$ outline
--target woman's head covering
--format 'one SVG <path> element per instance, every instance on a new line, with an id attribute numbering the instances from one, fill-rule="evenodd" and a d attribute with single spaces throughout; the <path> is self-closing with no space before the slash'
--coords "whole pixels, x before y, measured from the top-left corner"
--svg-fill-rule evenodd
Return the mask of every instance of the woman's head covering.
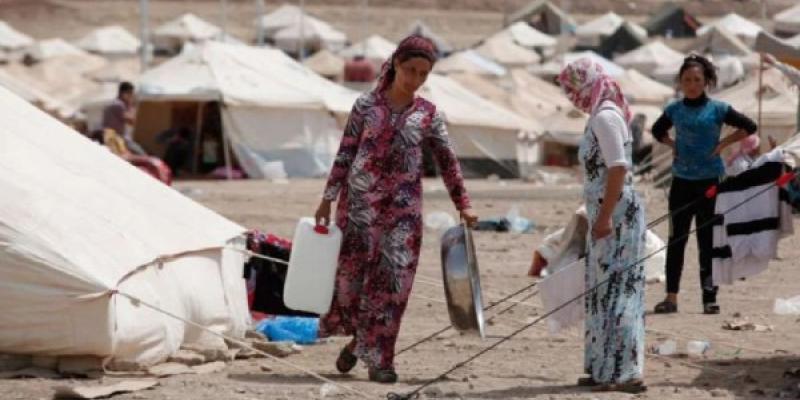
<path id="1" fill-rule="evenodd" d="M 736 151 L 727 158 L 727 164 L 731 163 L 737 158 L 743 155 L 748 155 L 755 150 L 759 148 L 760 144 L 760 138 L 756 134 L 751 134 L 746 137 L 738 142 L 738 150 Z"/>
<path id="2" fill-rule="evenodd" d="M 630 122 L 632 117 L 628 104 L 617 82 L 606 73 L 601 65 L 588 58 L 581 58 L 568 64 L 559 75 L 557 79 L 565 93 L 576 107 L 589 114 L 594 114 L 602 103 L 607 100 L 613 102 L 622 110 L 626 122 Z"/>
<path id="3" fill-rule="evenodd" d="M 433 65 L 437 59 L 437 48 L 431 39 L 420 35 L 415 34 L 407 37 L 400 42 L 394 52 L 383 64 L 380 72 L 375 91 L 381 92 L 388 88 L 394 79 L 395 75 L 394 64 L 394 59 L 407 59 L 408 56 L 418 56 L 428 59 Z"/>

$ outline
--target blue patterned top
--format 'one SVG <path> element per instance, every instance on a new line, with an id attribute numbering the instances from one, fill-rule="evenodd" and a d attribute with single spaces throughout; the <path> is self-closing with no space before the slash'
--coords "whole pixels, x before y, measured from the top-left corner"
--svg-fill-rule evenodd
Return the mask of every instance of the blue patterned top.
<path id="1" fill-rule="evenodd" d="M 663 112 L 671 121 L 676 129 L 675 142 L 675 156 L 672 169 L 673 175 L 683 179 L 696 180 L 712 179 L 724 175 L 724 164 L 720 156 L 712 156 L 712 153 L 720 141 L 721 129 L 726 115 L 731 107 L 728 103 L 710 98 L 702 106 L 691 106 L 680 100 L 672 101 Z"/>

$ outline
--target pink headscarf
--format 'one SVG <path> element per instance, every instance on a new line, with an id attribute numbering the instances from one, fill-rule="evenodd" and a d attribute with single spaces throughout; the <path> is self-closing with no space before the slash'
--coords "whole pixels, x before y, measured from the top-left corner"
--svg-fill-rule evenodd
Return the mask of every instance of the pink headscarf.
<path id="1" fill-rule="evenodd" d="M 742 139 L 738 143 L 738 150 L 731 154 L 726 160 L 726 164 L 730 164 L 737 158 L 743 155 L 748 155 L 754 150 L 758 149 L 760 144 L 760 140 L 759 135 L 751 134 Z"/>
<path id="2" fill-rule="evenodd" d="M 430 38 L 415 34 L 407 37 L 400 42 L 391 56 L 383 63 L 377 82 L 375 92 L 383 92 L 391 83 L 394 78 L 394 74 L 393 65 L 396 58 L 409 53 L 414 53 L 419 55 L 428 59 L 432 64 L 436 62 L 437 56 L 437 50 L 436 46 Z"/>
<path id="3" fill-rule="evenodd" d="M 557 79 L 566 95 L 576 107 L 589 114 L 594 114 L 602 103 L 607 100 L 616 104 L 623 112 L 626 122 L 630 123 L 632 115 L 627 102 L 617 82 L 606 73 L 601 65 L 588 58 L 581 58 L 568 64 L 559 75 Z"/>

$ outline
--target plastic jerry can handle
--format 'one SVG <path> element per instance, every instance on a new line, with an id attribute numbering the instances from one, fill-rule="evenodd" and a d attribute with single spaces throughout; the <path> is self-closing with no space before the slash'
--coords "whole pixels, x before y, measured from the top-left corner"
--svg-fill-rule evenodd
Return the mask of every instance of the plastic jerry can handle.
<path id="1" fill-rule="evenodd" d="M 318 234 L 325 235 L 329 234 L 329 229 L 327 226 L 321 225 L 317 225 L 314 227 L 314 231 Z"/>

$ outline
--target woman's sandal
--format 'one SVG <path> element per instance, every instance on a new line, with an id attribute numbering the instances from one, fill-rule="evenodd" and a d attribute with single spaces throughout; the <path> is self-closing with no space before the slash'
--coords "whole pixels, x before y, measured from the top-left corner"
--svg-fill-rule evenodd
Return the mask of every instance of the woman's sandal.
<path id="1" fill-rule="evenodd" d="M 577 380 L 577 386 L 590 387 L 596 386 L 599 384 L 591 377 L 582 377 Z"/>
<path id="2" fill-rule="evenodd" d="M 647 391 L 647 386 L 640 380 L 635 380 L 622 383 L 606 384 L 598 386 L 592 389 L 592 391 L 597 392 L 619 392 L 631 394 L 637 394 L 642 393 Z"/>
<path id="3" fill-rule="evenodd" d="M 396 372 L 392 369 L 376 369 L 370 368 L 368 371 L 369 380 L 374 382 L 381 383 L 394 383 L 398 381 L 398 376 Z"/>
<path id="4" fill-rule="evenodd" d="M 336 367 L 339 372 L 343 374 L 350 372 L 357 364 L 358 358 L 345 346 L 341 351 L 336 361 Z"/>
<path id="5" fill-rule="evenodd" d="M 672 302 L 668 300 L 664 300 L 655 306 L 654 311 L 657 314 L 664 314 L 675 313 L 679 310 L 677 304 Z"/>
<path id="6" fill-rule="evenodd" d="M 718 304 L 714 303 L 704 303 L 703 306 L 703 313 L 706 314 L 711 315 L 716 314 L 720 314 L 720 307 Z"/>

